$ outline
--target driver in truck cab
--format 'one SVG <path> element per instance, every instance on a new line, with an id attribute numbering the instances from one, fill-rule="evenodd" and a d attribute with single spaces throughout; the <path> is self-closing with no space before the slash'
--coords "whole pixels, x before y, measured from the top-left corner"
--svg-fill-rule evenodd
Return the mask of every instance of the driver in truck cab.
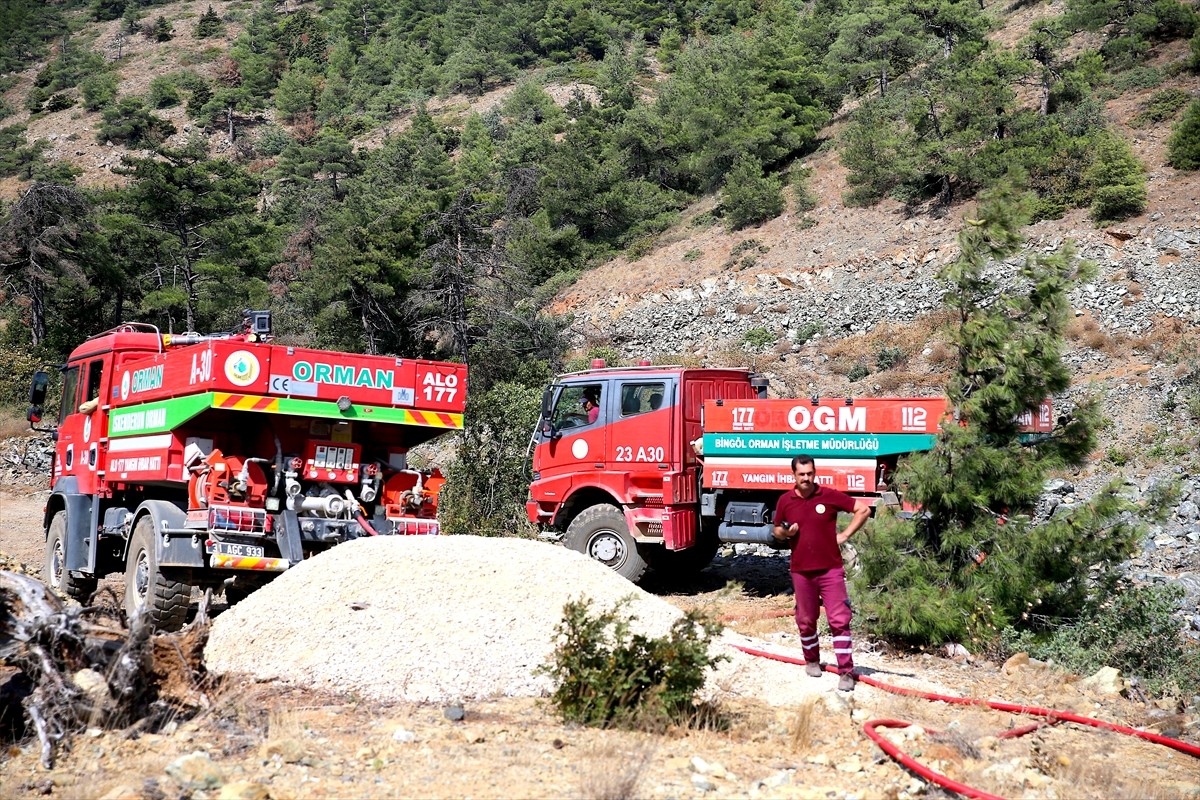
<path id="1" fill-rule="evenodd" d="M 580 403 L 587 416 L 587 424 L 591 424 L 596 421 L 600 413 L 599 396 L 599 390 L 593 387 L 590 387 L 584 390 Z"/>

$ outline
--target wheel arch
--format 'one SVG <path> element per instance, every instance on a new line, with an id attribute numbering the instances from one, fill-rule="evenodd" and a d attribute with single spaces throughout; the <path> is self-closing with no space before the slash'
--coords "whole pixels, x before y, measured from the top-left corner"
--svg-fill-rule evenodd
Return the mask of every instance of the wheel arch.
<path id="1" fill-rule="evenodd" d="M 43 542 L 48 542 L 50 525 L 57 513 L 66 513 L 66 530 L 63 544 L 65 568 L 73 571 L 92 572 L 95 566 L 90 557 L 96 546 L 97 535 L 92 526 L 95 498 L 79 492 L 78 480 L 72 476 L 61 479 L 57 482 L 46 504 L 43 521 Z"/>
<path id="2" fill-rule="evenodd" d="M 586 509 L 598 505 L 610 505 L 625 513 L 626 509 L 618 499 L 610 492 L 598 486 L 584 486 L 574 491 L 563 501 L 554 519 L 554 527 L 559 530 L 565 531 L 576 517 Z"/>
<path id="3" fill-rule="evenodd" d="M 159 564 L 163 564 L 163 558 L 169 554 L 165 551 L 171 550 L 171 554 L 182 548 L 163 546 L 163 537 L 160 535 L 164 529 L 178 530 L 183 528 L 187 518 L 186 512 L 171 502 L 160 500 L 146 500 L 139 505 L 134 513 L 134 517 L 129 527 L 130 537 L 126 539 L 122 554 L 122 561 L 128 560 L 132 532 L 143 519 L 150 518 L 155 535 L 155 554 Z M 195 566 L 203 566 L 203 555 L 196 561 Z"/>

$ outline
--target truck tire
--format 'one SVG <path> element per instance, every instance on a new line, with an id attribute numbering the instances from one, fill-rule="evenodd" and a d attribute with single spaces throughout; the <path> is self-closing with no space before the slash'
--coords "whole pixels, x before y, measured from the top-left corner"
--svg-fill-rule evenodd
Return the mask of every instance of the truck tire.
<path id="1" fill-rule="evenodd" d="M 582 553 L 607 566 L 623 577 L 633 582 L 639 581 L 647 571 L 648 566 L 627 526 L 624 514 L 616 507 L 609 505 L 597 505 L 582 511 L 568 526 L 564 542 L 567 547 Z"/>
<path id="2" fill-rule="evenodd" d="M 87 603 L 97 588 L 98 582 L 97 578 L 82 578 L 72 576 L 65 567 L 65 557 L 67 526 L 67 511 L 58 511 L 52 518 L 47 534 L 44 575 L 46 583 L 52 588 L 81 603 Z"/>
<path id="3" fill-rule="evenodd" d="M 150 515 L 144 515 L 135 525 L 127 554 L 125 578 L 125 609 L 131 621 L 138 613 L 146 613 L 153 628 L 167 632 L 179 631 L 183 626 L 190 602 L 191 586 L 185 583 L 170 580 L 162 574 L 156 560 L 154 521 Z"/>

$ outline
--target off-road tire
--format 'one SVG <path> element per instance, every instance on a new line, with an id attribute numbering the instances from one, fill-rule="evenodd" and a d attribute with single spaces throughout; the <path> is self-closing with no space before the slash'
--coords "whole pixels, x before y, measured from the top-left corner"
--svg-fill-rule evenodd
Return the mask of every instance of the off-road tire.
<path id="1" fill-rule="evenodd" d="M 73 577 L 65 568 L 65 556 L 67 529 L 67 511 L 58 511 L 52 518 L 47 535 L 45 554 L 44 579 L 48 585 L 82 604 L 86 604 L 97 589 L 98 582 L 96 578 Z"/>
<path id="2" fill-rule="evenodd" d="M 139 613 L 145 613 L 154 629 L 169 632 L 179 631 L 185 622 L 190 602 L 191 586 L 187 583 L 171 580 L 164 576 L 156 561 L 154 522 L 149 514 L 139 520 L 134 528 L 127 554 L 125 576 L 125 609 L 131 621 Z"/>
<path id="3" fill-rule="evenodd" d="M 609 567 L 623 577 L 633 582 L 639 581 L 646 573 L 648 565 L 629 530 L 623 513 L 616 507 L 609 505 L 597 505 L 582 511 L 568 526 L 564 542 L 567 547 L 582 553 Z"/>

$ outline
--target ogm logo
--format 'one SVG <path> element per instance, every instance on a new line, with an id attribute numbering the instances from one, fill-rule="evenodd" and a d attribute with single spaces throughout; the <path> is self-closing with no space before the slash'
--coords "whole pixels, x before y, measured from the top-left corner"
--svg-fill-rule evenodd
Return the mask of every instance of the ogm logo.
<path id="1" fill-rule="evenodd" d="M 130 390 L 131 379 L 130 372 L 126 371 L 121 378 L 120 391 L 120 396 L 123 401 L 128 398 Z"/>
<path id="2" fill-rule="evenodd" d="M 235 385 L 244 387 L 253 384 L 259 377 L 261 370 L 260 364 L 254 354 L 245 350 L 239 350 L 231 354 L 227 359 L 224 366 L 225 376 Z"/>

